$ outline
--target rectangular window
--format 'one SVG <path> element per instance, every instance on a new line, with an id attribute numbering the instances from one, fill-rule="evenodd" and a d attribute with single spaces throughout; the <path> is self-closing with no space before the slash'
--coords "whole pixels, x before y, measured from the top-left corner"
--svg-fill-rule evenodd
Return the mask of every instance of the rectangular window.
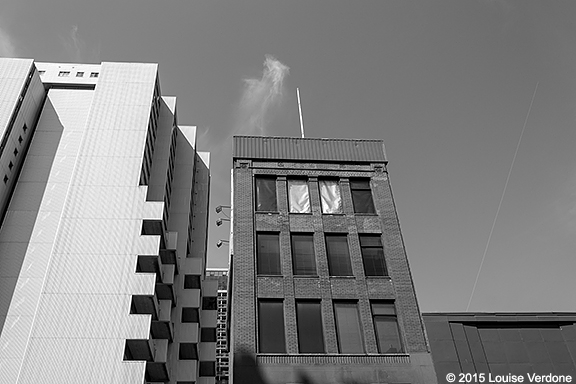
<path id="1" fill-rule="evenodd" d="M 257 233 L 257 273 L 263 275 L 281 275 L 280 257 L 279 234 L 275 233 Z"/>
<path id="2" fill-rule="evenodd" d="M 256 211 L 272 212 L 276 212 L 277 210 L 276 182 L 276 178 L 268 177 L 256 177 Z"/>
<path id="3" fill-rule="evenodd" d="M 397 353 L 402 352 L 402 347 L 395 309 L 394 302 L 373 302 L 371 305 L 374 325 L 378 344 L 378 349 L 380 353 Z"/>
<path id="4" fill-rule="evenodd" d="M 200 289 L 201 287 L 200 279 L 200 275 L 185 275 L 184 278 L 184 289 Z"/>
<path id="5" fill-rule="evenodd" d="M 313 234 L 292 234 L 291 236 L 293 271 L 294 275 L 316 275 L 316 263 L 314 251 L 314 247 Z"/>
<path id="6" fill-rule="evenodd" d="M 60 71 L 58 74 L 59 77 L 68 77 L 70 74 L 70 72 L 68 71 Z"/>
<path id="7" fill-rule="evenodd" d="M 297 322 L 299 349 L 299 353 L 324 353 L 325 351 L 324 347 L 323 330 L 321 308 L 321 303 L 318 301 L 296 301 Z"/>
<path id="8" fill-rule="evenodd" d="M 199 313 L 198 308 L 188 307 L 183 307 L 182 309 L 181 318 L 181 322 L 184 323 L 199 323 Z"/>
<path id="9" fill-rule="evenodd" d="M 215 365 L 216 367 L 216 362 L 214 361 L 200 361 L 199 374 L 200 377 L 212 377 L 216 376 L 216 370 Z"/>
<path id="10" fill-rule="evenodd" d="M 217 298 L 215 297 L 206 296 L 202 298 L 202 310 L 217 310 Z"/>
<path id="11" fill-rule="evenodd" d="M 197 360 L 198 358 L 198 354 L 197 347 L 196 343 L 180 343 L 179 350 L 179 359 L 182 360 Z"/>
<path id="12" fill-rule="evenodd" d="M 83 77 L 84 76 L 84 72 L 77 72 L 76 75 L 76 77 Z"/>
<path id="13" fill-rule="evenodd" d="M 97 72 L 92 72 L 90 75 L 91 78 L 95 78 L 99 77 L 99 73 Z"/>
<path id="14" fill-rule="evenodd" d="M 359 235 L 362 256 L 364 265 L 365 275 L 368 276 L 388 276 L 387 268 L 385 263 L 384 254 L 381 242 L 381 235 Z"/>
<path id="15" fill-rule="evenodd" d="M 43 75 L 46 71 L 44 70 L 40 70 L 38 71 L 39 75 Z"/>
<path id="16" fill-rule="evenodd" d="M 289 213 L 310 213 L 310 204 L 308 184 L 307 180 L 288 180 L 289 200 Z"/>
<path id="17" fill-rule="evenodd" d="M 354 209 L 354 213 L 369 213 L 373 214 L 376 213 L 374 206 L 373 201 L 370 184 L 370 180 L 350 180 L 350 186 L 351 190 Z"/>
<path id="18" fill-rule="evenodd" d="M 365 353 L 364 348 L 358 310 L 356 302 L 334 302 L 334 307 L 338 342 L 339 352 L 342 353 Z"/>
<path id="19" fill-rule="evenodd" d="M 200 341 L 203 342 L 216 342 L 216 328 L 206 328 L 202 327 L 201 330 L 201 334 Z"/>
<path id="20" fill-rule="evenodd" d="M 335 214 L 342 213 L 342 200 L 338 180 L 321 180 L 319 181 L 322 211 L 325 214 Z"/>
<path id="21" fill-rule="evenodd" d="M 352 271 L 347 240 L 347 235 L 333 235 L 326 234 L 326 246 L 329 270 L 330 276 L 353 276 Z"/>
<path id="22" fill-rule="evenodd" d="M 283 310 L 283 300 L 260 300 L 258 303 L 258 326 L 259 348 L 259 353 L 286 353 L 285 342 L 284 317 Z"/>

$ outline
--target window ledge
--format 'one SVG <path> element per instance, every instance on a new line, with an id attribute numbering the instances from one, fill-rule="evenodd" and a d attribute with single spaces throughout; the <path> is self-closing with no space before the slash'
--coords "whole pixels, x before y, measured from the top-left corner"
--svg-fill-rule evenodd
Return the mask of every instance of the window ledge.
<path id="1" fill-rule="evenodd" d="M 278 211 L 255 211 L 256 214 L 263 214 L 268 215 L 277 214 L 281 213 Z"/>
<path id="2" fill-rule="evenodd" d="M 391 280 L 393 279 L 389 276 L 365 276 L 367 280 L 368 279 L 378 279 Z"/>
<path id="3" fill-rule="evenodd" d="M 353 280 L 351 279 L 356 279 L 356 277 L 352 275 L 339 276 L 335 276 L 331 275 L 330 278 L 333 279 L 348 279 Z"/>
<path id="4" fill-rule="evenodd" d="M 323 216 L 345 216 L 345 213 L 322 213 Z"/>
<path id="5" fill-rule="evenodd" d="M 269 274 L 257 274 L 257 277 L 270 277 L 279 278 L 283 278 L 284 276 L 280 274 L 275 275 Z"/>
<path id="6" fill-rule="evenodd" d="M 364 213 L 354 212 L 354 215 L 357 216 L 378 216 L 378 214 L 376 213 Z"/>
<path id="7" fill-rule="evenodd" d="M 289 212 L 290 215 L 312 215 L 312 212 Z"/>
<path id="8" fill-rule="evenodd" d="M 293 275 L 294 278 L 319 278 L 319 275 Z"/>

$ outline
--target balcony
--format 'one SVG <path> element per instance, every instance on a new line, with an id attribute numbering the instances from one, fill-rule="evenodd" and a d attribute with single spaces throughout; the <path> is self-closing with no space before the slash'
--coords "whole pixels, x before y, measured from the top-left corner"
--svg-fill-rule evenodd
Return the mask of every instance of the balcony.
<path id="1" fill-rule="evenodd" d="M 177 257 L 176 253 L 178 232 L 165 232 L 165 249 L 160 249 L 160 254 L 163 264 L 170 264 L 177 265 Z"/>
<path id="2" fill-rule="evenodd" d="M 151 326 L 151 332 L 154 339 L 166 339 L 172 342 L 173 340 L 173 323 L 171 322 L 171 318 L 172 302 L 168 300 L 158 300 L 158 316 L 157 320 L 153 320 Z"/>
<path id="3" fill-rule="evenodd" d="M 148 362 L 146 365 L 146 376 L 148 381 L 155 382 L 166 382 L 170 380 L 170 375 L 168 369 L 167 363 L 168 357 L 168 340 L 164 339 L 163 340 L 153 339 L 153 360 Z"/>
<path id="4" fill-rule="evenodd" d="M 162 265 L 160 269 L 160 279 L 157 279 L 156 288 L 156 294 L 159 300 L 169 300 L 172 302 L 172 306 L 176 304 L 176 296 L 174 290 L 174 285 L 175 265 Z"/>
<path id="5" fill-rule="evenodd" d="M 147 362 L 146 367 L 146 380 L 150 382 L 166 382 L 170 380 L 167 363 L 168 353 L 168 340 L 144 339 L 131 339 L 126 341 L 125 356 L 125 360 L 143 360 Z"/>
<path id="6" fill-rule="evenodd" d="M 159 305 L 156 296 L 134 295 L 132 298 L 131 309 L 130 314 L 148 314 L 152 315 L 152 320 L 158 320 L 158 310 Z"/>

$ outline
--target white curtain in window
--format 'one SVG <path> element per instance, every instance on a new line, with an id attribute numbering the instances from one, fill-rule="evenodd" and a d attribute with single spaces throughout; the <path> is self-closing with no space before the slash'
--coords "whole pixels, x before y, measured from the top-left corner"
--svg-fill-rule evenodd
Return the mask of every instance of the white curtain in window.
<path id="1" fill-rule="evenodd" d="M 319 180 L 321 198 L 322 208 L 322 212 L 327 214 L 340 213 L 342 212 L 342 201 L 339 186 L 337 181 L 333 180 Z"/>
<path id="2" fill-rule="evenodd" d="M 310 204 L 309 195 L 308 184 L 306 180 L 289 180 L 289 191 L 290 213 L 310 213 Z"/>

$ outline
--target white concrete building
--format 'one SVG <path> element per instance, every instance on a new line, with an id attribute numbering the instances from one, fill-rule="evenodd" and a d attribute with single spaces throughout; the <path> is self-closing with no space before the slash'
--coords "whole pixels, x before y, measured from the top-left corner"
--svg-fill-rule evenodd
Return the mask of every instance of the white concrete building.
<path id="1" fill-rule="evenodd" d="M 203 282 L 206 256 L 209 179 L 209 154 L 196 151 L 196 127 L 178 125 L 176 111 L 176 98 L 161 96 L 157 65 L 128 63 L 76 64 L 37 63 L 29 59 L 0 59 L 0 257 L 0 383 L 180 383 L 215 383 L 216 342 L 202 340 L 201 329 L 216 328 L 217 282 Z"/>

